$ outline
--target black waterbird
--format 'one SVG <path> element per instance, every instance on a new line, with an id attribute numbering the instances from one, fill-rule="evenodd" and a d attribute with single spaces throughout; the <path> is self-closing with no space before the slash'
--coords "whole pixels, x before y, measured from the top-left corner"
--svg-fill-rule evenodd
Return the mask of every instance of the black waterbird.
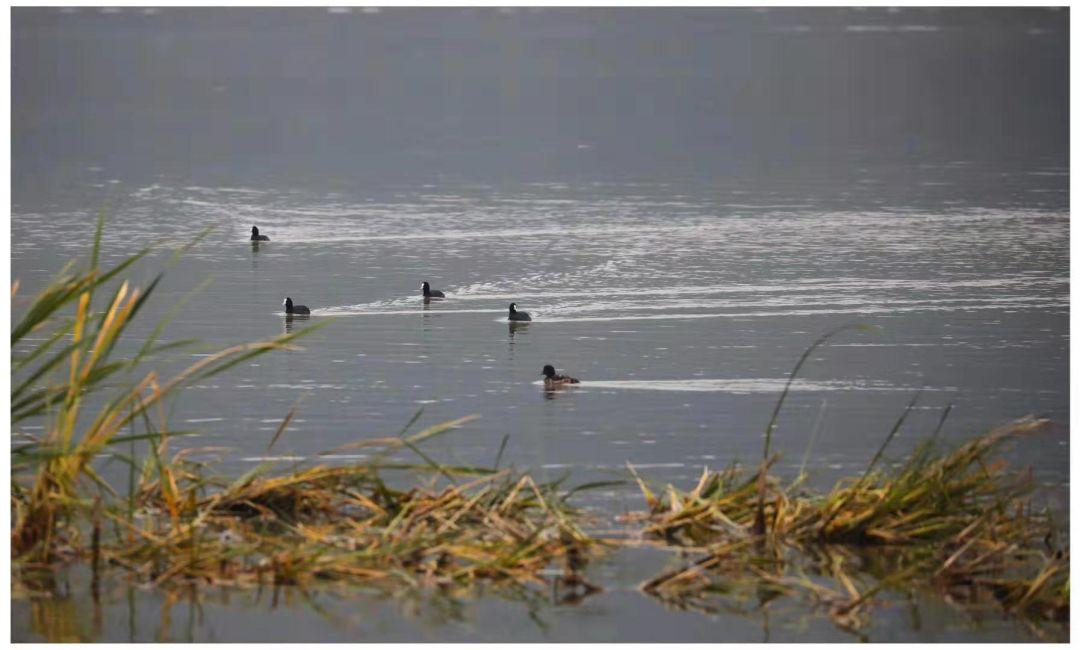
<path id="1" fill-rule="evenodd" d="M 516 303 L 511 303 L 509 306 L 508 320 L 513 321 L 531 321 L 532 319 L 528 313 L 516 311 Z"/>
<path id="2" fill-rule="evenodd" d="M 290 297 L 285 297 L 284 303 L 285 313 L 291 315 L 305 315 L 310 314 L 310 310 L 307 306 L 301 305 L 294 305 Z"/>

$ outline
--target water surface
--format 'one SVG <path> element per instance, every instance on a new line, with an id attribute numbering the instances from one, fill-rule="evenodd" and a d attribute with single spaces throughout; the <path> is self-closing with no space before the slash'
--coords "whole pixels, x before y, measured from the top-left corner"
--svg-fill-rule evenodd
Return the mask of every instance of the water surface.
<path id="1" fill-rule="evenodd" d="M 949 444 L 1030 412 L 1052 418 L 1057 431 L 1009 450 L 1015 467 L 1031 465 L 1050 505 L 1068 512 L 1068 160 L 1054 141 L 1057 91 L 1052 79 L 1015 74 L 1036 101 L 986 105 L 993 116 L 1018 115 L 1021 132 L 996 129 L 989 117 L 962 123 L 973 99 L 998 97 L 994 80 L 975 81 L 939 61 L 968 56 L 1057 62 L 1063 37 L 1059 18 L 924 12 L 667 13 L 656 25 L 621 14 L 610 22 L 623 39 L 573 12 L 489 13 L 265 13 L 253 24 L 228 13 L 211 30 L 200 12 L 62 14 L 17 11 L 15 141 L 11 269 L 27 294 L 42 286 L 67 259 L 86 254 L 97 211 L 107 209 L 103 259 L 114 263 L 152 241 L 181 244 L 209 225 L 215 229 L 172 270 L 133 332 L 137 339 L 206 278 L 213 278 L 169 324 L 167 338 L 197 338 L 207 345 L 164 363 L 170 369 L 196 361 L 212 349 L 331 321 L 303 342 L 304 350 L 265 356 L 188 390 L 171 405 L 172 427 L 199 431 L 170 445 L 229 448 L 221 470 L 238 474 L 261 462 L 351 462 L 358 454 L 321 453 L 361 439 L 395 433 L 421 408 L 416 428 L 474 413 L 482 418 L 430 444 L 429 452 L 448 463 L 490 465 L 508 434 L 503 461 L 550 480 L 568 473 L 571 483 L 624 477 L 627 462 L 652 479 L 688 485 L 703 469 L 759 459 L 765 424 L 796 360 L 820 334 L 847 323 L 874 325 L 877 332 L 842 332 L 812 355 L 781 413 L 774 441 L 785 474 L 806 466 L 819 488 L 862 470 L 915 392 L 920 399 L 886 458 L 891 462 L 937 427 L 945 406 L 953 407 L 940 435 Z M 340 624 L 328 625 L 304 598 L 212 594 L 187 611 L 154 592 L 111 592 L 92 639 L 255 640 L 835 640 L 851 638 L 804 612 L 713 616 L 669 610 L 632 590 L 662 560 L 621 559 L 596 567 L 610 590 L 577 607 L 545 604 L 535 625 L 527 607 L 493 595 L 470 600 L 450 616 L 428 601 L 415 606 L 314 595 Z M 965 616 L 920 595 L 917 615 L 886 607 L 869 632 L 871 640 L 1026 640 L 1022 625 Z M 838 80 L 819 71 L 847 51 L 851 84 L 874 77 L 862 59 L 900 49 L 910 64 L 968 84 L 954 94 L 915 77 L 907 91 L 874 87 L 878 124 L 863 106 L 842 104 L 847 115 L 822 116 Z M 347 50 L 365 29 L 375 34 L 359 68 L 307 49 L 277 56 L 284 82 L 251 55 L 279 38 Z M 71 47 L 82 48 L 81 74 L 97 75 L 112 96 L 91 86 L 48 87 L 21 75 Z M 118 92 L 100 43 L 120 33 L 115 48 L 154 54 L 131 77 L 157 93 Z M 580 495 L 601 529 L 616 515 L 645 505 L 629 484 Z M 611 105 L 579 110 L 532 95 L 538 85 L 576 98 L 601 81 Z M 760 82 L 738 101 L 775 112 L 770 119 L 736 107 L 733 127 L 717 127 L 731 88 L 752 77 Z M 422 98 L 433 55 L 463 56 L 446 60 L 441 117 Z M 502 43 L 505 60 L 493 61 L 440 31 L 448 25 Z M 12 606 L 16 639 L 35 640 L 32 607 L 64 608 L 64 599 Z M 547 363 L 582 379 L 581 386 L 547 395 L 537 383 Z M 47 98 L 82 97 L 77 115 L 62 101 L 32 120 L 25 111 Z M 881 98 L 937 98 L 943 117 Z M 284 296 L 312 308 L 311 318 L 290 320 L 281 313 Z M 510 301 L 533 316 L 532 324 L 512 327 L 505 321 Z M 424 304 L 417 284 L 426 279 L 448 299 Z M 294 405 L 298 415 L 271 450 L 266 444 Z M 181 45 L 191 58 L 181 70 L 162 63 Z M 556 67 L 514 49 L 545 47 Z M 792 69 L 771 67 L 760 56 L 780 51 Z M 273 240 L 255 247 L 246 240 L 252 224 Z M 413 44 L 416 56 L 389 57 L 401 41 Z M 724 53 L 753 49 L 747 68 Z M 803 86 L 802 68 L 816 72 L 817 86 Z M 369 102 L 373 79 L 392 80 Z M 135 277 L 151 278 L 159 253 Z M 682 50 L 668 35 L 691 32 Z M 69 142 L 40 129 L 55 123 Z M 115 122 L 117 101 L 131 122 Z M 202 59 L 220 53 L 220 70 Z M 208 93 L 197 102 L 183 88 Z"/>

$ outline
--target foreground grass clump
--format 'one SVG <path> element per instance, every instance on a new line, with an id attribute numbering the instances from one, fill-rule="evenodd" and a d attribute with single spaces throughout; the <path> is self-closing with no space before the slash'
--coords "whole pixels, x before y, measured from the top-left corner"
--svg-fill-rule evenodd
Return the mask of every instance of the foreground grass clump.
<path id="1" fill-rule="evenodd" d="M 777 477 L 766 474 L 771 462 L 749 477 L 735 467 L 723 472 L 704 472 L 695 488 L 685 493 L 669 485 L 659 498 L 639 479 L 650 510 L 637 516 L 645 536 L 667 545 L 700 551 L 704 555 L 694 563 L 660 574 L 641 585 L 643 590 L 670 603 L 701 607 L 715 594 L 807 594 L 822 604 L 837 623 L 854 630 L 862 626 L 873 596 L 883 590 L 933 587 L 957 603 L 994 602 L 1010 613 L 1031 620 L 1068 621 L 1069 606 L 1069 557 L 1067 548 L 1057 548 L 1057 528 L 1048 513 L 1034 511 L 1030 503 L 1031 477 L 1006 473 L 1003 462 L 989 458 L 1005 439 L 1040 431 L 1048 422 L 1026 417 L 973 440 L 950 453 L 935 452 L 930 441 L 918 447 L 901 467 L 893 471 L 866 471 L 861 477 L 843 480 L 826 494 L 812 494 L 801 487 L 801 480 L 785 487 Z"/>
<path id="2" fill-rule="evenodd" d="M 544 575 L 554 562 L 563 568 L 558 587 L 593 590 L 578 573 L 598 546 L 573 523 L 574 515 L 552 485 L 538 485 L 530 477 L 513 475 L 509 470 L 488 472 L 440 467 L 440 473 L 452 479 L 459 474 L 472 474 L 467 482 L 438 488 L 434 477 L 425 485 L 403 490 L 389 486 L 378 465 L 318 466 L 279 475 L 248 475 L 233 481 L 203 478 L 204 465 L 185 459 L 182 451 L 168 465 L 166 472 L 150 472 L 134 494 L 134 511 L 125 502 L 102 508 L 90 526 L 72 526 L 57 536 L 53 561 L 84 561 L 95 567 L 118 567 L 138 582 L 167 587 L 193 583 L 226 586 L 297 585 L 330 580 L 414 586 L 466 585 L 479 581 L 548 584 Z M 413 444 L 430 430 L 411 438 L 375 441 L 392 447 Z"/>

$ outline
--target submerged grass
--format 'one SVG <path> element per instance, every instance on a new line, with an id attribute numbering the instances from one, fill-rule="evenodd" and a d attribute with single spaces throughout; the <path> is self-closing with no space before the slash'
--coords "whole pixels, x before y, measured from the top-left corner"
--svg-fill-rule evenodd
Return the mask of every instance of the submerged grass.
<path id="1" fill-rule="evenodd" d="M 234 480 L 204 477 L 206 467 L 180 451 L 163 468 L 146 472 L 136 491 L 134 517 L 122 501 L 107 506 L 91 527 L 71 526 L 55 534 L 52 561 L 75 560 L 123 569 L 136 581 L 165 588 L 194 583 L 239 587 L 263 585 L 301 585 L 323 580 L 426 586 L 464 585 L 479 581 L 548 584 L 543 576 L 554 561 L 562 565 L 561 585 L 589 588 L 579 574 L 585 560 L 599 547 L 574 524 L 575 515 L 554 487 L 505 471 L 441 467 L 438 472 L 469 479 L 457 485 L 437 487 L 438 475 L 432 475 L 426 485 L 396 490 L 384 478 L 385 469 L 376 464 L 310 467 L 281 474 L 253 472 Z M 412 444 L 431 430 L 400 441 Z M 438 427 L 445 431 L 461 423 L 457 420 Z"/>
<path id="2" fill-rule="evenodd" d="M 1069 551 L 1058 539 L 1058 527 L 1048 511 L 1036 511 L 1031 504 L 1032 483 L 1029 475 L 1008 473 L 1002 460 L 993 456 L 1005 439 L 1039 433 L 1049 422 L 1028 417 L 991 431 L 951 451 L 937 451 L 932 438 L 917 447 L 897 470 L 875 469 L 881 450 L 861 476 L 840 481 L 833 489 L 819 495 L 803 487 L 804 476 L 788 485 L 767 472 L 771 462 L 749 476 L 736 466 L 720 472 L 704 471 L 696 486 L 684 492 L 668 484 L 659 495 L 638 477 L 649 510 L 629 518 L 642 527 L 642 536 L 701 556 L 655 576 L 639 586 L 645 592 L 675 606 L 701 609 L 718 600 L 729 606 L 744 599 L 756 600 L 760 607 L 778 595 L 802 596 L 817 604 L 842 628 L 857 631 L 865 626 L 878 593 L 929 587 L 957 605 L 994 604 L 1008 613 L 1034 623 L 1067 623 L 1069 612 Z"/>

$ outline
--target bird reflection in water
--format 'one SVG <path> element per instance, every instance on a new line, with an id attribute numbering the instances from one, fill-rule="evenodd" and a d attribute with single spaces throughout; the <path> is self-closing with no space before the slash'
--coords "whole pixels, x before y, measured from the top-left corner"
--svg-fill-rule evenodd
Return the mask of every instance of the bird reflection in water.
<path id="1" fill-rule="evenodd" d="M 528 332 L 529 322 L 520 322 L 512 321 L 508 323 L 508 333 L 511 344 L 512 344 L 516 333 L 527 334 Z"/>
<path id="2" fill-rule="evenodd" d="M 306 314 L 286 314 L 284 321 L 284 334 L 292 334 L 294 320 L 297 321 L 304 322 L 309 320 L 310 316 Z"/>

